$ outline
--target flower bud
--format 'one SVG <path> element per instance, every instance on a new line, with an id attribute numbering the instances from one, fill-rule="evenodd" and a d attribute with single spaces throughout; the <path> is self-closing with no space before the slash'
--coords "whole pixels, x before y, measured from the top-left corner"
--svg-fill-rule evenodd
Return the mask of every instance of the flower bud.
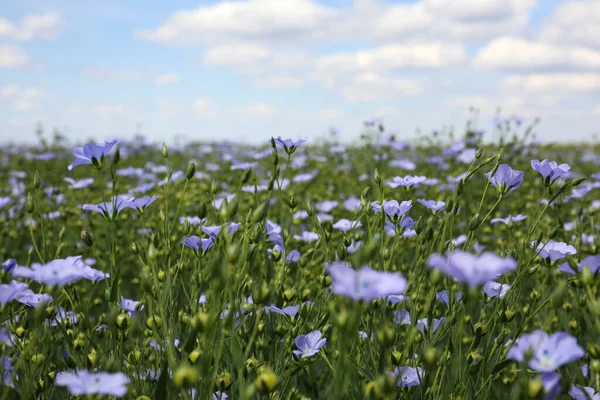
<path id="1" fill-rule="evenodd" d="M 33 182 L 33 188 L 35 189 L 39 189 L 41 185 L 41 180 L 39 174 L 40 173 L 36 170 L 34 175 Z"/>
<path id="2" fill-rule="evenodd" d="M 266 367 L 258 376 L 255 381 L 256 389 L 261 393 L 265 394 L 274 392 L 278 384 L 278 378 L 276 374 Z"/>
<path id="3" fill-rule="evenodd" d="M 169 157 L 168 150 L 166 145 L 167 144 L 163 142 L 162 147 L 162 156 L 165 160 L 166 159 Z"/>
<path id="4" fill-rule="evenodd" d="M 185 172 L 186 177 L 189 181 L 190 180 L 194 177 L 196 171 L 196 167 L 194 162 L 191 162 L 188 166 Z"/>
<path id="5" fill-rule="evenodd" d="M 85 230 L 82 230 L 80 234 L 80 237 L 83 243 L 87 245 L 88 247 L 92 247 L 94 242 L 94 241 L 93 237 L 91 233 Z"/>
<path id="6" fill-rule="evenodd" d="M 227 390 L 230 387 L 231 383 L 231 375 L 230 373 L 225 371 L 217 375 L 215 383 L 218 390 L 223 391 Z"/>
<path id="7" fill-rule="evenodd" d="M 189 361 L 193 364 L 195 364 L 200 356 L 202 355 L 202 351 L 200 349 L 196 349 L 192 351 L 188 356 Z"/>
<path id="8" fill-rule="evenodd" d="M 375 169 L 374 174 L 374 181 L 377 185 L 381 185 L 382 181 L 382 180 L 379 173 L 378 169 Z"/>
<path id="9" fill-rule="evenodd" d="M 536 378 L 531 380 L 530 380 L 527 387 L 527 394 L 529 398 L 535 399 L 539 397 L 542 393 L 544 389 L 543 384 L 540 378 Z"/>
<path id="10" fill-rule="evenodd" d="M 195 386 L 199 376 L 197 371 L 194 367 L 184 364 L 178 367 L 175 371 L 173 377 L 173 381 L 176 386 L 179 387 L 187 388 Z"/>
<path id="11" fill-rule="evenodd" d="M 27 196 L 25 209 L 28 214 L 33 214 L 33 213 L 35 210 L 35 206 L 31 194 L 28 194 Z"/>

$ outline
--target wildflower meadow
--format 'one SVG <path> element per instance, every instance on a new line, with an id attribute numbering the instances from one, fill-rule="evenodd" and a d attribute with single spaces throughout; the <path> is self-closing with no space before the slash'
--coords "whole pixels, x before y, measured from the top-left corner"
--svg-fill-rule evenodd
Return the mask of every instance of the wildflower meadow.
<path id="1" fill-rule="evenodd" d="M 312 140 L 286 136 L 265 137 L 260 147 L 227 142 L 187 143 L 181 146 L 153 145 L 138 137 L 133 140 L 92 141 L 73 148 L 58 140 L 33 146 L 11 145 L 0 149 L 0 391 L 0 399 L 172 399 L 600 399 L 600 189 L 600 147 L 592 145 L 541 145 L 532 140 L 535 126 L 510 118 L 497 120 L 494 142 L 482 142 L 482 132 L 470 128 L 451 137 L 429 137 L 409 142 L 387 132 L 381 121 L 365 121 L 361 142 L 345 145 L 332 138 Z"/>

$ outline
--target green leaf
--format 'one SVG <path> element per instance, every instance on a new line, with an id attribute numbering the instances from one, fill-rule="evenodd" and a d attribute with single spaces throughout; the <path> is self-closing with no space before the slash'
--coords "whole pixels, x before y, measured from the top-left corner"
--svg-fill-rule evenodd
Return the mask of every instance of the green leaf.
<path id="1" fill-rule="evenodd" d="M 510 359 L 506 359 L 496 364 L 492 369 L 492 370 L 491 374 L 494 375 L 501 371 L 503 369 L 513 361 Z"/>
<path id="2" fill-rule="evenodd" d="M 155 389 L 153 398 L 157 400 L 168 400 L 167 393 L 168 386 L 169 380 L 169 372 L 168 363 L 166 360 L 163 364 L 159 378 Z"/>

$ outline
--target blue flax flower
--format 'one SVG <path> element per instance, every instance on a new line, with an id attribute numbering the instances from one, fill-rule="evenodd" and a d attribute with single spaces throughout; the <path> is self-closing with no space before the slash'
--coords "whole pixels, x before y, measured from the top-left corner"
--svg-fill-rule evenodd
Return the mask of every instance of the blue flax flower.
<path id="1" fill-rule="evenodd" d="M 570 166 L 565 163 L 559 165 L 554 161 L 550 161 L 550 162 L 546 159 L 540 162 L 540 161 L 536 159 L 531 161 L 531 165 L 534 170 L 539 173 L 543 180 L 544 180 L 544 184 L 549 185 L 562 176 L 568 174 L 570 170 Z"/>
<path id="2" fill-rule="evenodd" d="M 116 197 L 113 201 L 101 203 L 97 205 L 91 204 L 84 204 L 82 207 L 83 210 L 88 211 L 94 211 L 100 213 L 105 220 L 109 221 L 114 220 L 119 213 L 123 210 L 127 208 L 133 208 L 132 203 L 135 199 L 129 196 L 120 195 Z"/>
<path id="3" fill-rule="evenodd" d="M 545 245 L 543 243 L 539 243 L 536 250 L 541 258 L 547 261 L 552 263 L 569 255 L 573 255 L 577 253 L 575 247 L 567 244 L 563 242 L 557 242 L 553 240 L 549 240 Z M 532 240 L 531 244 L 532 246 L 536 243 Z"/>
<path id="4" fill-rule="evenodd" d="M 57 259 L 49 262 L 43 265 L 39 264 L 32 264 L 32 268 L 18 267 L 13 271 L 12 276 L 30 279 L 48 285 L 61 287 L 78 280 L 85 279 L 95 282 L 102 280 L 110 276 L 110 275 L 98 270 L 92 268 L 87 265 L 81 260 L 81 256 L 75 256 L 64 259 Z"/>
<path id="5" fill-rule="evenodd" d="M 124 373 L 117 373 L 113 374 L 105 372 L 93 373 L 83 370 L 78 370 L 74 372 L 60 372 L 56 374 L 54 383 L 59 386 L 65 386 L 72 395 L 110 395 L 118 397 L 124 396 L 127 392 L 127 384 L 131 381 Z"/>
<path id="6" fill-rule="evenodd" d="M 538 329 L 537 331 L 524 335 L 517 339 L 507 353 L 507 358 L 520 362 L 527 362 L 529 367 L 534 370 L 544 373 L 554 372 L 563 365 L 584 357 L 585 353 L 583 349 L 577 344 L 576 338 L 564 332 L 558 332 L 550 335 Z"/>
<path id="7" fill-rule="evenodd" d="M 421 204 L 429 209 L 434 212 L 442 211 L 445 207 L 445 202 L 441 201 L 430 200 L 420 199 L 420 198 L 416 200 Z"/>
<path id="8" fill-rule="evenodd" d="M 293 154 L 299 145 L 307 141 L 307 139 L 300 139 L 295 141 L 291 139 L 283 139 L 280 135 L 278 138 L 274 139 L 277 144 L 281 145 L 284 149 L 289 155 Z"/>
<path id="9" fill-rule="evenodd" d="M 207 239 L 203 238 L 202 239 L 194 235 L 184 239 L 181 243 L 186 246 L 192 249 L 197 253 L 201 250 L 203 254 L 213 246 L 214 242 L 212 238 Z"/>
<path id="10" fill-rule="evenodd" d="M 568 393 L 573 399 L 578 400 L 600 400 L 600 395 L 594 388 L 590 387 L 586 387 L 572 384 Z"/>
<path id="11" fill-rule="evenodd" d="M 384 272 L 376 271 L 367 266 L 362 267 L 360 270 L 356 271 L 344 263 L 337 263 L 330 266 L 327 270 L 328 274 L 332 277 L 332 289 L 334 294 L 344 296 L 356 300 L 362 300 L 369 301 L 392 295 L 398 295 L 403 294 L 408 285 L 407 280 L 399 273 Z"/>
<path id="12" fill-rule="evenodd" d="M 68 166 L 68 170 L 71 170 L 75 167 L 81 165 L 90 164 L 97 168 L 101 167 L 104 161 L 105 155 L 109 153 L 117 142 L 117 140 L 113 140 L 113 141 L 102 144 L 95 145 L 91 144 L 87 144 L 82 147 L 75 146 L 73 149 L 73 153 L 76 158 L 71 165 Z"/>
<path id="13" fill-rule="evenodd" d="M 4 306 L 8 303 L 19 298 L 23 294 L 26 289 L 28 289 L 28 285 L 24 283 L 13 280 L 8 284 L 0 284 L 0 305 Z"/>
<path id="14" fill-rule="evenodd" d="M 396 188 L 400 186 L 407 188 L 414 187 L 412 186 L 417 186 L 428 179 L 424 176 L 416 176 L 408 175 L 404 177 L 397 176 L 391 179 L 393 180 L 387 182 L 388 186 L 392 188 Z"/>
<path id="15" fill-rule="evenodd" d="M 326 338 L 322 338 L 322 333 L 317 330 L 304 335 L 300 335 L 295 338 L 295 344 L 299 350 L 294 350 L 293 353 L 304 358 L 312 356 L 319 352 L 322 347 L 326 344 L 327 340 Z"/>
<path id="16" fill-rule="evenodd" d="M 484 175 L 489 179 L 491 184 L 497 189 L 498 193 L 503 195 L 517 188 L 522 185 L 524 173 L 520 171 L 513 170 L 509 165 L 505 164 L 500 164 L 497 169 L 493 176 L 491 174 L 492 170 Z"/>
<path id="17" fill-rule="evenodd" d="M 435 268 L 456 279 L 460 282 L 466 283 L 469 287 L 474 288 L 494 279 L 503 274 L 512 271 L 516 269 L 517 265 L 516 261 L 512 258 L 503 258 L 491 252 L 486 252 L 478 256 L 468 253 L 460 251 L 456 251 L 449 253 L 446 258 L 438 254 L 433 254 L 429 259 L 427 263 L 430 268 Z"/>
<path id="18" fill-rule="evenodd" d="M 500 222 L 506 224 L 504 225 L 509 225 L 509 224 L 518 222 L 526 219 L 528 217 L 527 216 L 519 214 L 515 216 L 509 215 L 508 217 L 504 218 L 492 218 L 490 221 L 492 224 Z"/>
<path id="19" fill-rule="evenodd" d="M 397 385 L 400 387 L 410 388 L 411 387 L 420 385 L 421 378 L 423 377 L 423 370 L 419 367 L 415 368 L 408 366 L 402 366 L 395 369 L 392 374 L 395 377 L 399 377 Z"/>
<path id="20" fill-rule="evenodd" d="M 578 271 L 582 272 L 585 267 L 589 267 L 591 274 L 596 274 L 600 269 L 600 255 L 596 255 L 588 256 L 581 261 L 578 265 Z M 568 262 L 564 262 L 558 266 L 559 270 L 563 272 L 571 275 L 575 275 L 577 273 L 571 267 Z"/>

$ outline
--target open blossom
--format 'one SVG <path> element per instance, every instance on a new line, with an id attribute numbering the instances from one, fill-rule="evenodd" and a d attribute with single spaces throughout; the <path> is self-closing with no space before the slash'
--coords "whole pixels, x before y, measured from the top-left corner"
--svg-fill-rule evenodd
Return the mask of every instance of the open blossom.
<path id="1" fill-rule="evenodd" d="M 524 173 L 520 171 L 513 170 L 509 165 L 505 164 L 500 164 L 497 169 L 493 176 L 491 174 L 492 170 L 484 175 L 489 179 L 491 184 L 496 188 L 499 193 L 505 194 L 517 188 L 522 185 Z"/>
<path id="2" fill-rule="evenodd" d="M 418 202 L 429 209 L 435 212 L 443 210 L 445 207 L 445 202 L 441 201 L 429 200 L 421 199 L 417 199 Z"/>
<path id="3" fill-rule="evenodd" d="M 404 177 L 397 176 L 391 179 L 393 180 L 387 182 L 388 186 L 392 188 L 396 188 L 400 186 L 408 188 L 410 187 L 417 186 L 421 183 L 428 179 L 424 176 L 416 176 L 408 175 Z"/>
<path id="4" fill-rule="evenodd" d="M 507 358 L 520 362 L 527 361 L 530 368 L 543 373 L 549 372 L 553 372 L 561 366 L 581 358 L 585 355 L 584 351 L 577 343 L 576 338 L 564 332 L 558 332 L 552 335 L 550 335 L 538 329 L 537 331 L 524 335 L 516 340 L 507 353 Z M 527 355 L 531 355 L 530 359 Z"/>
<path id="5" fill-rule="evenodd" d="M 503 299 L 510 288 L 510 286 L 506 284 L 501 284 L 494 281 L 490 281 L 485 284 L 483 288 L 483 292 L 489 299 L 497 297 Z"/>
<path id="6" fill-rule="evenodd" d="M 105 155 L 109 153 L 117 142 L 117 139 L 103 144 L 94 145 L 92 144 L 87 144 L 82 147 L 75 146 L 73 149 L 73 153 L 76 158 L 71 165 L 68 166 L 68 170 L 71 170 L 75 167 L 81 165 L 89 164 L 93 165 L 95 159 L 97 164 L 97 165 L 101 166 L 104 160 Z"/>
<path id="7" fill-rule="evenodd" d="M 300 335 L 295 338 L 295 343 L 298 349 L 293 351 L 293 353 L 304 358 L 312 356 L 319 352 L 320 349 L 326 344 L 327 340 L 326 338 L 322 338 L 322 333 L 317 330 L 304 335 Z"/>
<path id="8" fill-rule="evenodd" d="M 54 383 L 58 386 L 62 386 L 67 387 L 68 391 L 73 395 L 109 395 L 119 397 L 124 396 L 127 392 L 127 384 L 131 381 L 124 373 L 117 373 L 113 374 L 105 372 L 93 373 L 83 370 L 79 370 L 74 372 L 60 372 L 56 374 Z"/>
<path id="9" fill-rule="evenodd" d="M 351 221 L 347 219 L 342 218 L 332 225 L 334 229 L 335 229 L 339 230 L 343 232 L 347 232 L 352 229 L 358 227 L 362 226 L 361 222 L 359 221 Z"/>
<path id="10" fill-rule="evenodd" d="M 387 216 L 391 219 L 397 221 L 409 211 L 412 207 L 412 200 L 404 201 L 400 203 L 396 200 L 384 200 L 381 205 L 377 202 L 373 202 L 371 203 L 373 211 L 377 213 L 381 212 L 382 207 Z"/>
<path id="11" fill-rule="evenodd" d="M 13 280 L 8 284 L 0 284 L 0 305 L 4 306 L 8 303 L 19 298 L 24 292 L 24 291 L 28 289 L 28 285 L 24 283 Z"/>
<path id="12" fill-rule="evenodd" d="M 32 264 L 32 268 L 18 267 L 13 270 L 12 275 L 18 277 L 29 279 L 48 285 L 61 287 L 78 280 L 85 279 L 95 282 L 102 280 L 110 276 L 109 274 L 103 272 L 90 267 L 81 260 L 82 256 L 72 256 L 65 259 L 57 259 L 44 264 Z"/>
<path id="13" fill-rule="evenodd" d="M 500 222 L 506 224 L 504 225 L 508 225 L 511 223 L 515 223 L 526 219 L 528 217 L 527 216 L 519 214 L 515 216 L 509 215 L 508 217 L 504 218 L 492 218 L 490 221 L 492 224 Z"/>
<path id="14" fill-rule="evenodd" d="M 563 242 L 557 242 L 553 240 L 549 240 L 546 244 L 540 243 L 536 249 L 542 259 L 547 260 L 554 262 L 569 255 L 573 255 L 577 253 L 575 247 L 567 244 Z M 531 244 L 532 246 L 536 243 L 532 240 Z"/>
<path id="15" fill-rule="evenodd" d="M 585 267 L 589 267 L 591 274 L 596 274 L 600 269 L 600 254 L 598 255 L 588 256 L 581 261 L 578 265 L 578 271 L 582 272 Z M 564 262 L 558 266 L 559 270 L 563 272 L 571 275 L 575 275 L 577 273 L 571 267 L 568 262 Z"/>
<path id="16" fill-rule="evenodd" d="M 546 159 L 540 162 L 540 161 L 536 159 L 531 161 L 531 165 L 534 170 L 539 173 L 546 183 L 548 184 L 554 181 L 564 175 L 568 174 L 570 170 L 570 166 L 565 163 L 559 165 L 554 161 L 550 161 L 550 162 Z"/>
<path id="17" fill-rule="evenodd" d="M 408 388 L 420 385 L 420 382 L 423 377 L 423 370 L 419 367 L 415 368 L 408 366 L 402 366 L 395 369 L 392 374 L 395 377 L 399 377 L 398 384 L 396 384 L 400 387 L 404 387 Z"/>
<path id="18" fill-rule="evenodd" d="M 496 278 L 505 273 L 515 270 L 517 266 L 516 261 L 512 258 L 503 258 L 491 252 L 485 252 L 478 256 L 468 253 L 460 251 L 456 251 L 449 253 L 446 258 L 436 253 L 430 257 L 427 263 L 430 268 L 435 268 L 456 279 L 460 282 L 466 283 L 470 287 L 476 287 Z"/>
<path id="19" fill-rule="evenodd" d="M 355 270 L 343 263 L 338 263 L 330 266 L 327 271 L 332 278 L 332 289 L 335 294 L 344 296 L 356 300 L 362 300 L 369 301 L 392 295 L 396 295 L 403 294 L 409 284 L 402 275 L 398 273 L 384 272 L 376 271 L 367 266 L 365 266 L 359 270 Z"/>
<path id="20" fill-rule="evenodd" d="M 568 393 L 573 399 L 578 400 L 600 400 L 600 393 L 596 392 L 595 388 L 590 387 L 586 387 L 572 384 Z"/>
<path id="21" fill-rule="evenodd" d="M 181 241 L 182 244 L 192 249 L 196 252 L 202 251 L 203 254 L 213 246 L 214 242 L 212 238 L 199 238 L 196 234 Z"/>
<path id="22" fill-rule="evenodd" d="M 307 139 L 291 140 L 293 139 L 283 139 L 280 135 L 278 138 L 274 139 L 275 143 L 283 147 L 287 154 L 293 154 L 298 146 L 303 143 L 307 141 Z"/>

